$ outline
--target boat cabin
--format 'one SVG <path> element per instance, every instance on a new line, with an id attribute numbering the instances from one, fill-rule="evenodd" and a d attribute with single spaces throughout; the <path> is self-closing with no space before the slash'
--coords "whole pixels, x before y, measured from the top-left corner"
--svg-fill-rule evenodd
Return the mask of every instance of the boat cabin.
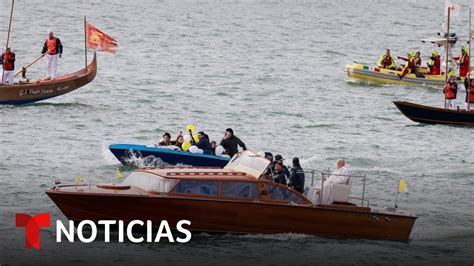
<path id="1" fill-rule="evenodd" d="M 270 202 L 274 203 L 289 204 L 304 204 L 308 205 L 313 203 L 300 193 L 289 187 L 272 181 L 268 179 L 263 175 L 270 164 L 270 161 L 255 154 L 247 151 L 238 154 L 232 158 L 230 162 L 223 169 L 213 168 L 173 168 L 169 167 L 153 169 L 141 169 L 129 175 L 121 184 L 113 185 L 100 184 L 96 187 L 108 189 L 118 188 L 127 189 L 132 187 L 147 193 L 158 195 L 177 197 L 185 197 L 227 200 Z"/>

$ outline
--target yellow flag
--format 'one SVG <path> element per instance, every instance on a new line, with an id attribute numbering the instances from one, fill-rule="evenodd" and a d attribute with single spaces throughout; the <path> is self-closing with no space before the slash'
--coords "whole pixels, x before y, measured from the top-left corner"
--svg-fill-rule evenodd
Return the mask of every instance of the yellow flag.
<path id="1" fill-rule="evenodd" d="M 123 178 L 123 176 L 118 167 L 116 170 L 115 177 L 118 178 Z"/>
<path id="2" fill-rule="evenodd" d="M 75 181 L 75 183 L 79 185 L 80 184 L 82 183 L 82 177 L 80 176 L 76 176 Z"/>
<path id="3" fill-rule="evenodd" d="M 407 187 L 406 183 L 404 179 L 400 179 L 399 183 L 399 187 L 398 190 L 400 193 L 407 192 Z"/>

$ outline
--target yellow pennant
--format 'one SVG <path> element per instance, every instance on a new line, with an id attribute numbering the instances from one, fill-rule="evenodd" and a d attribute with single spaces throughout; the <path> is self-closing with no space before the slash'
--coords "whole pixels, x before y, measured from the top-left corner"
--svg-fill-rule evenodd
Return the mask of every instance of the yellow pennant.
<path id="1" fill-rule="evenodd" d="M 123 178 L 123 176 L 119 169 L 120 168 L 117 168 L 115 173 L 115 177 L 118 178 Z"/>
<path id="2" fill-rule="evenodd" d="M 398 190 L 400 193 L 407 192 L 407 187 L 406 183 L 404 179 L 400 179 L 399 183 L 399 187 Z"/>
<path id="3" fill-rule="evenodd" d="M 76 176 L 75 178 L 75 182 L 78 186 L 79 185 L 82 183 L 82 179 L 84 179 L 80 176 Z"/>

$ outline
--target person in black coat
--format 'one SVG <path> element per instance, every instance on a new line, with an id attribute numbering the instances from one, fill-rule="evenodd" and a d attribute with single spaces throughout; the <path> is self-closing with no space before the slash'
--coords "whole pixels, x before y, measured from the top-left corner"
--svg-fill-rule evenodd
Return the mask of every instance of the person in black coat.
<path id="1" fill-rule="evenodd" d="M 197 146 L 197 148 L 202 149 L 204 154 L 212 154 L 212 146 L 209 140 L 209 139 L 208 135 L 201 131 L 202 132 L 198 132 L 198 136 L 199 140 L 196 144 L 194 140 L 191 141 Z"/>
<path id="2" fill-rule="evenodd" d="M 283 162 L 281 161 L 275 161 L 275 169 L 273 175 L 273 181 L 281 184 L 286 185 L 287 184 L 286 177 L 287 177 L 283 167 Z"/>
<path id="3" fill-rule="evenodd" d="M 247 149 L 245 144 L 237 137 L 235 136 L 233 131 L 231 128 L 227 128 L 225 132 L 224 138 L 221 140 L 220 145 L 224 148 L 226 152 L 231 158 L 240 151 L 238 151 L 238 146 L 240 146 L 243 150 Z"/>
<path id="4" fill-rule="evenodd" d="M 293 159 L 293 166 L 290 171 L 289 180 L 290 184 L 289 186 L 293 188 L 297 191 L 301 193 L 304 191 L 305 175 L 305 174 L 300 164 L 299 160 L 300 159 L 296 157 L 294 158 Z"/>

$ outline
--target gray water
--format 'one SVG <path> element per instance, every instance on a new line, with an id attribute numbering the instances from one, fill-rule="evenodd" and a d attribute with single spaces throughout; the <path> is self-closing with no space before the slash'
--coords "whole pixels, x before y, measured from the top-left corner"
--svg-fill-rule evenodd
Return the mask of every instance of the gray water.
<path id="1" fill-rule="evenodd" d="M 99 53 L 98 58 L 98 75 L 92 83 L 72 93 L 28 106 L 0 106 L 0 115 L 0 263 L 92 263 L 245 264 L 474 264 L 474 230 L 473 203 L 474 168 L 472 128 L 417 124 L 404 117 L 391 102 L 396 99 L 441 106 L 444 100 L 440 89 L 424 87 L 372 85 L 348 79 L 343 68 L 349 62 L 374 62 L 387 46 L 396 55 L 403 55 L 409 50 L 420 49 L 425 60 L 432 47 L 421 43 L 420 39 L 433 36 L 439 31 L 444 1 L 267 1 L 37 1 L 16 0 L 11 43 L 17 55 L 17 67 L 28 63 L 38 56 L 48 29 L 53 29 L 64 44 L 64 55 L 59 64 L 59 73 L 68 73 L 83 68 L 83 15 L 95 26 L 119 40 L 118 54 Z M 283 155 L 289 164 L 293 156 L 300 156 L 304 168 L 331 169 L 338 158 L 346 159 L 353 173 L 368 174 L 367 193 L 371 203 L 380 206 L 393 206 L 399 177 L 406 179 L 409 192 L 400 195 L 398 206 L 419 216 L 408 243 L 359 240 L 337 240 L 294 234 L 268 235 L 195 235 L 189 244 L 73 243 L 55 243 L 54 227 L 42 230 L 40 251 L 24 249 L 24 228 L 15 228 L 14 213 L 51 213 L 53 221 L 65 218 L 44 192 L 56 178 L 71 183 L 78 174 L 84 177 L 86 183 L 113 182 L 115 170 L 119 166 L 126 176 L 132 169 L 122 167 L 105 148 L 108 143 L 155 143 L 166 130 L 174 136 L 189 123 L 194 123 L 217 141 L 221 138 L 226 127 L 230 127 L 253 150 L 269 150 Z M 465 44 L 467 32 L 467 6 L 474 7 L 472 1 L 462 0 L 461 16 L 453 18 L 453 29 L 462 37 L 460 43 Z M 1 0 L 0 35 L 5 40 L 11 1 Z M 41 61 L 29 71 L 31 77 L 45 77 L 45 62 Z M 353 194 L 360 192 L 361 182 L 355 183 Z M 464 94 L 457 97 L 462 102 Z"/>

